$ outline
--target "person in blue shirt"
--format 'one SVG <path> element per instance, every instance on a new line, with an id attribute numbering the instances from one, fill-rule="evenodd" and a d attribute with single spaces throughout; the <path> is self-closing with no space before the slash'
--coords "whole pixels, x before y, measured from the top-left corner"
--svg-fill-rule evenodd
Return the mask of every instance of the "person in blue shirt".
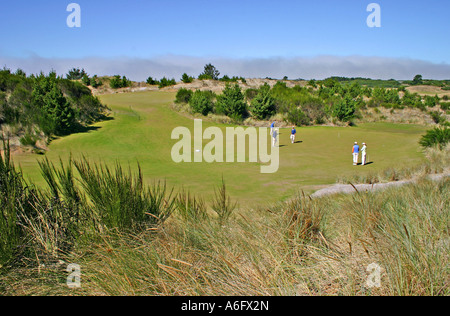
<path id="1" fill-rule="evenodd" d="M 273 133 L 275 126 L 275 122 L 276 121 L 272 122 L 271 127 L 270 125 L 271 131 L 271 135 L 273 135 Z"/>
<path id="2" fill-rule="evenodd" d="M 294 127 L 293 125 L 291 132 L 291 137 L 290 135 L 291 143 L 293 144 L 295 143 L 295 139 L 297 131 L 296 133 L 295 125 Z"/>
<path id="3" fill-rule="evenodd" d="M 359 146 L 357 142 L 356 141 L 352 149 L 353 159 L 353 164 L 355 167 L 358 163 L 359 151 L 360 150 Z"/>

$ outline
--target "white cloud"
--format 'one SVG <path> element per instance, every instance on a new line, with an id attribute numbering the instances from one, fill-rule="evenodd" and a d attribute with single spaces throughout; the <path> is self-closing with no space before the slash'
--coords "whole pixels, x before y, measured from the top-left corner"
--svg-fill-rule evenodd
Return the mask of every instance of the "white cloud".
<path id="1" fill-rule="evenodd" d="M 0 57 L 0 66 L 5 66 L 13 70 L 20 68 L 29 73 L 49 72 L 54 69 L 59 75 L 64 75 L 73 67 L 84 68 L 90 75 L 124 75 L 133 80 L 144 81 L 149 76 L 159 79 L 165 76 L 179 80 L 184 72 L 195 77 L 202 72 L 204 64 L 211 63 L 220 71 L 221 75 L 240 76 L 251 78 L 263 78 L 267 77 L 280 78 L 287 76 L 291 79 L 303 78 L 308 79 L 321 79 L 332 76 L 359 77 L 365 77 L 375 79 L 411 79 L 417 74 L 422 74 L 424 78 L 435 79 L 450 79 L 450 64 L 437 64 L 420 60 L 379 57 L 349 56 L 344 57 L 332 56 L 302 57 L 286 58 L 282 57 L 264 58 L 249 58 L 195 57 L 168 55 L 146 59 L 142 59 L 126 57 L 108 58 L 89 57 L 78 59 L 59 59 L 45 58 L 34 56 L 27 58 L 20 58 Z"/>

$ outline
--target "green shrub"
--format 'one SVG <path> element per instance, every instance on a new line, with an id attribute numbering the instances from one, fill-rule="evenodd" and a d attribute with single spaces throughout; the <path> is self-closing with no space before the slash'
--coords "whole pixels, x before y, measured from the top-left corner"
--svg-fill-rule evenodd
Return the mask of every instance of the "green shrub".
<path id="1" fill-rule="evenodd" d="M 339 102 L 335 104 L 332 111 L 332 115 L 342 122 L 347 122 L 354 118 L 355 117 L 356 109 L 356 102 L 348 96 L 347 96 Z"/>
<path id="2" fill-rule="evenodd" d="M 195 78 L 188 75 L 185 72 L 182 76 L 181 81 L 184 83 L 192 83 L 194 79 Z"/>
<path id="3" fill-rule="evenodd" d="M 426 107 L 433 107 L 439 104 L 440 99 L 437 95 L 433 97 L 431 96 L 425 96 L 425 100 L 424 102 Z"/>
<path id="4" fill-rule="evenodd" d="M 445 111 L 446 111 L 450 110 L 450 102 L 441 102 L 440 105 L 441 109 Z"/>
<path id="5" fill-rule="evenodd" d="M 176 85 L 176 80 L 174 78 L 170 79 L 169 79 L 165 77 L 163 77 L 159 82 L 159 88 L 164 88 L 164 87 Z"/>
<path id="6" fill-rule="evenodd" d="M 408 106 L 411 107 L 420 107 L 422 104 L 422 99 L 420 95 L 416 93 L 413 94 L 411 93 L 407 90 L 406 91 L 405 89 L 404 94 L 401 100 L 402 105 Z"/>
<path id="7" fill-rule="evenodd" d="M 154 79 L 150 76 L 151 77 L 148 77 L 146 81 L 148 83 L 146 84 L 153 85 L 158 85 L 159 83 L 158 81 Z"/>
<path id="8" fill-rule="evenodd" d="M 213 79 L 210 75 L 206 74 L 200 74 L 198 77 L 199 80 L 213 80 Z"/>
<path id="9" fill-rule="evenodd" d="M 89 86 L 91 85 L 91 80 L 90 78 L 87 74 L 83 76 L 81 80 L 84 85 Z"/>
<path id="10" fill-rule="evenodd" d="M 228 75 L 224 75 L 221 79 L 219 79 L 220 81 L 225 82 L 236 83 L 240 80 L 242 83 L 246 83 L 246 82 L 245 78 L 241 77 L 233 76 L 231 79 Z"/>
<path id="11" fill-rule="evenodd" d="M 200 113 L 205 116 L 209 114 L 213 109 L 214 104 L 213 103 L 213 98 L 214 94 L 210 91 L 206 91 L 196 90 L 192 95 L 189 101 L 190 108 L 191 108 L 194 113 Z"/>
<path id="12" fill-rule="evenodd" d="M 427 131 L 427 133 L 423 136 L 422 137 L 419 143 L 422 147 L 426 148 L 431 147 L 437 147 L 442 150 L 450 141 L 450 128 L 446 127 L 442 128 L 435 128 L 431 130 Z"/>
<path id="13" fill-rule="evenodd" d="M 131 81 L 124 76 L 122 78 L 118 75 L 117 75 L 113 77 L 110 82 L 110 87 L 113 89 L 123 88 L 130 87 L 131 85 Z"/>
<path id="14" fill-rule="evenodd" d="M 90 83 L 90 84 L 93 88 L 97 88 L 103 85 L 103 83 L 98 79 L 97 75 L 95 75 L 91 78 Z"/>
<path id="15" fill-rule="evenodd" d="M 191 90 L 183 88 L 179 89 L 176 95 L 176 103 L 189 103 L 190 100 L 193 94 L 192 90 Z"/>
<path id="16" fill-rule="evenodd" d="M 32 94 L 32 103 L 39 112 L 39 116 L 38 123 L 40 128 L 48 135 L 55 134 L 59 136 L 69 134 L 76 126 L 76 121 L 75 112 L 71 106 L 71 104 L 63 94 L 58 84 L 58 80 L 55 73 L 51 73 L 48 77 L 41 75 L 34 80 L 34 86 Z"/>
<path id="17" fill-rule="evenodd" d="M 257 95 L 259 91 L 259 89 L 250 88 L 245 90 L 245 98 L 247 102 L 251 102 Z"/>
<path id="18" fill-rule="evenodd" d="M 286 120 L 290 123 L 297 126 L 309 125 L 311 122 L 310 118 L 304 113 L 300 107 L 292 106 L 288 112 L 287 111 L 287 115 Z"/>
<path id="19" fill-rule="evenodd" d="M 225 115 L 236 120 L 240 120 L 246 115 L 247 111 L 246 105 L 242 91 L 238 84 L 231 85 L 227 83 L 224 89 L 222 94 L 217 97 L 216 107 L 216 111 L 221 114 Z"/>
<path id="20" fill-rule="evenodd" d="M 256 96 L 252 99 L 250 108 L 253 116 L 257 119 L 265 119 L 271 116 L 275 113 L 276 108 L 275 107 L 275 101 L 271 94 L 270 87 L 267 83 L 262 86 L 259 89 Z"/>
<path id="21" fill-rule="evenodd" d="M 431 111 L 429 113 L 431 117 L 436 124 L 444 124 L 446 122 L 446 118 L 438 111 Z"/>

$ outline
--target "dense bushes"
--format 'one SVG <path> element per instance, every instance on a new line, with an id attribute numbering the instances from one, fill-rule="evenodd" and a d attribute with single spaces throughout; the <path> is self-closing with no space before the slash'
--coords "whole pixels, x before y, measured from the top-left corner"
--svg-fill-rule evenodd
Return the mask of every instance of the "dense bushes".
<path id="1" fill-rule="evenodd" d="M 270 87 L 267 83 L 262 86 L 258 89 L 256 96 L 252 99 L 251 104 L 251 111 L 253 116 L 257 119 L 265 119 L 271 116 L 275 113 L 276 108 L 275 107 L 275 100 L 271 94 Z"/>
<path id="2" fill-rule="evenodd" d="M 49 136 L 52 134 L 61 135 L 68 134 L 75 126 L 75 113 L 69 102 L 60 89 L 57 84 L 56 78 L 56 74 L 52 73 L 47 77 L 41 75 L 36 78 L 32 94 L 32 103 L 35 108 L 41 109 L 38 120 L 40 127 L 45 134 Z"/>
<path id="3" fill-rule="evenodd" d="M 306 115 L 300 107 L 296 107 L 294 106 L 287 112 L 287 116 L 286 118 L 288 122 L 297 126 L 308 125 L 312 122 L 311 121 L 310 118 Z"/>
<path id="4" fill-rule="evenodd" d="M 176 80 L 174 78 L 170 79 L 169 79 L 165 77 L 163 77 L 159 82 L 158 84 L 159 88 L 163 88 L 168 86 L 172 86 L 176 84 Z"/>
<path id="5" fill-rule="evenodd" d="M 231 85 L 227 83 L 224 89 L 222 94 L 217 97 L 216 108 L 216 112 L 227 116 L 236 120 L 242 120 L 247 111 L 247 106 L 245 102 L 244 96 L 241 89 L 238 84 Z"/>
<path id="6" fill-rule="evenodd" d="M 194 113 L 200 113 L 205 116 L 212 111 L 214 106 L 213 102 L 213 98 L 214 96 L 212 92 L 208 91 L 204 91 L 196 90 L 192 95 L 192 96 L 189 101 L 189 104 L 191 108 Z"/>
<path id="7" fill-rule="evenodd" d="M 184 73 L 182 76 L 181 81 L 184 83 L 192 83 L 194 79 L 195 78 L 186 74 L 188 73 Z"/>
<path id="8" fill-rule="evenodd" d="M 327 122 L 337 122 L 350 123 L 362 115 L 362 111 L 368 107 L 374 108 L 381 107 L 392 109 L 416 108 L 425 112 L 429 109 L 439 105 L 443 111 L 448 110 L 448 102 L 442 102 L 437 95 L 423 97 L 417 93 L 411 93 L 396 80 L 375 80 L 360 78 L 349 78 L 333 77 L 318 81 L 310 80 L 304 88 L 300 84 L 289 88 L 285 81 L 278 81 L 272 88 L 266 83 L 258 88 L 249 88 L 244 91 L 237 83 L 238 79 L 245 83 L 241 78 L 224 76 L 220 81 L 227 82 L 223 92 L 212 105 L 205 102 L 203 106 L 190 104 L 194 113 L 207 113 L 211 112 L 225 115 L 239 121 L 249 116 L 257 120 L 266 120 L 275 115 L 281 116 L 287 123 L 297 125 L 323 124 Z M 211 65 L 206 65 L 200 79 L 212 79 L 211 73 L 216 69 Z M 183 89 L 177 97 L 177 103 L 188 103 L 191 96 Z M 430 112 L 433 120 L 441 124 L 446 119 L 442 115 L 438 116 L 436 111 Z"/>
<path id="9" fill-rule="evenodd" d="M 110 87 L 113 89 L 115 89 L 129 87 L 131 86 L 131 81 L 124 76 L 120 77 L 120 75 L 115 75 L 110 81 Z"/>
<path id="10" fill-rule="evenodd" d="M 244 95 L 238 84 L 232 85 L 227 83 L 225 88 L 222 94 L 217 96 L 215 93 L 209 90 L 204 91 L 200 90 L 193 91 L 183 88 L 179 89 L 176 96 L 176 102 L 188 104 L 193 113 L 200 113 L 205 116 L 212 112 L 213 113 L 225 115 L 238 121 L 241 121 L 247 114 L 247 106 Z"/>
<path id="11" fill-rule="evenodd" d="M 16 126 L 28 133 L 24 139 L 25 143 L 32 143 L 33 136 L 43 132 L 46 136 L 59 135 L 65 135 L 78 130 L 84 125 L 99 121 L 105 117 L 106 108 L 97 98 L 93 96 L 89 88 L 78 82 L 60 78 L 53 71 L 48 75 L 41 74 L 28 77 L 22 73 L 13 73 L 9 70 L 5 69 L 0 72 L 0 125 L 4 124 Z"/>
<path id="12" fill-rule="evenodd" d="M 87 86 L 92 86 L 93 88 L 97 88 L 103 85 L 103 82 L 99 79 L 97 75 L 94 75 L 92 78 L 88 76 L 90 75 L 86 75 L 82 78 L 81 82 Z"/>
<path id="13" fill-rule="evenodd" d="M 170 79 L 164 77 L 160 80 L 159 81 L 150 76 L 150 77 L 147 78 L 146 83 L 150 85 L 156 85 L 160 88 L 164 88 L 164 87 L 176 85 L 176 81 L 174 78 Z"/>
<path id="14" fill-rule="evenodd" d="M 355 116 L 356 108 L 355 102 L 350 96 L 346 96 L 333 107 L 333 113 L 332 111 L 333 116 L 337 118 L 339 120 L 344 122 L 346 121 L 350 121 Z"/>
<path id="15" fill-rule="evenodd" d="M 176 95 L 176 103 L 188 103 L 192 97 L 193 91 L 188 89 L 182 88 L 180 89 L 179 89 Z"/>

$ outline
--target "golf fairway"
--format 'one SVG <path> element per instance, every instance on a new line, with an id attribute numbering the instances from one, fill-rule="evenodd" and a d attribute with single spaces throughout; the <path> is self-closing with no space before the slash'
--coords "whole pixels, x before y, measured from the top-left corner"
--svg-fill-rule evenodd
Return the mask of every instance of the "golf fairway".
<path id="1" fill-rule="evenodd" d="M 297 127 L 297 136 L 295 145 L 290 142 L 290 129 L 280 129 L 280 163 L 278 172 L 271 174 L 261 174 L 259 163 L 205 163 L 176 163 L 172 161 L 171 154 L 172 147 L 179 141 L 171 139 L 172 131 L 177 127 L 188 127 L 194 135 L 194 121 L 172 110 L 171 105 L 175 98 L 175 93 L 171 92 L 155 91 L 106 95 L 100 96 L 101 101 L 112 109 L 112 120 L 106 121 L 93 125 L 90 131 L 53 140 L 45 156 L 27 154 L 15 155 L 14 160 L 16 165 L 22 168 L 25 178 L 40 186 L 46 184 L 40 174 L 38 162 L 46 157 L 58 166 L 60 159 L 66 164 L 70 156 L 74 159 L 85 157 L 92 161 L 103 162 L 110 165 L 118 162 L 135 172 L 139 163 L 147 182 L 165 180 L 177 190 L 183 187 L 195 194 L 204 197 L 208 203 L 213 196 L 216 186 L 220 184 L 223 176 L 231 198 L 238 201 L 241 206 L 263 206 L 291 196 L 300 189 L 310 193 L 325 185 L 334 184 L 339 176 L 381 171 L 387 168 L 412 166 L 423 161 L 424 157 L 418 142 L 426 127 L 414 125 L 382 123 L 361 124 L 355 127 Z M 355 141 L 367 143 L 370 164 L 363 166 L 352 166 L 351 149 Z M 202 129 L 213 126 L 220 127 L 224 135 L 227 125 L 209 122 L 205 118 Z"/>

